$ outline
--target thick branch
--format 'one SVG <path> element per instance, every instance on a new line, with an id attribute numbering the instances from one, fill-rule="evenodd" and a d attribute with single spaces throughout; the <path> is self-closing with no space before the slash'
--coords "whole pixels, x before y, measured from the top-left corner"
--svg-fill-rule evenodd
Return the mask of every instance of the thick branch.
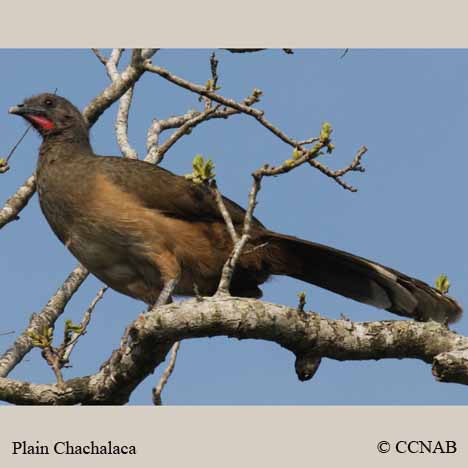
<path id="1" fill-rule="evenodd" d="M 157 51 L 154 49 L 145 49 L 143 52 L 140 48 L 133 51 L 131 62 L 126 68 L 104 91 L 91 101 L 83 111 L 83 115 L 87 121 L 90 127 L 96 122 L 102 113 L 124 94 L 129 89 L 135 84 L 145 71 L 143 65 L 144 61 L 153 55 Z"/>
<path id="2" fill-rule="evenodd" d="M 119 107 L 116 119 L 115 127 L 115 131 L 118 143 L 122 153 L 126 157 L 132 159 L 138 159 L 138 154 L 135 149 L 131 145 L 128 136 L 128 118 L 133 96 L 134 86 L 131 86 L 120 99 Z"/>
<path id="3" fill-rule="evenodd" d="M 134 148 L 130 145 L 128 137 L 128 117 L 133 97 L 134 84 L 123 94 L 119 101 L 119 107 L 115 124 L 115 131 L 118 144 L 124 157 L 127 157 L 133 159 L 139 158 Z M 98 49 L 92 49 L 98 58 L 104 64 L 108 76 L 113 83 L 121 77 L 118 71 L 118 65 L 125 49 L 118 48 L 114 48 L 111 53 L 109 59 L 107 59 L 101 55 Z"/>
<path id="4" fill-rule="evenodd" d="M 442 382 L 453 382 L 468 385 L 468 349 L 463 349 L 443 353 L 435 357 L 432 370 L 433 374 L 436 378 L 438 380 Z"/>
<path id="5" fill-rule="evenodd" d="M 126 403 L 134 388 L 162 362 L 173 343 L 184 339 L 217 336 L 226 336 L 241 339 L 260 339 L 274 342 L 291 351 L 301 360 L 306 356 L 326 357 L 342 361 L 393 358 L 416 358 L 428 363 L 435 361 L 442 365 L 444 361 L 436 356 L 446 353 L 455 353 L 468 348 L 468 339 L 435 322 L 393 321 L 354 323 L 347 320 L 330 320 L 315 314 L 306 314 L 296 309 L 252 299 L 220 297 L 194 299 L 180 303 L 174 303 L 158 308 L 138 317 L 127 330 L 126 339 L 97 373 L 91 376 L 66 381 L 62 390 L 56 385 L 37 385 L 0 378 L 0 398 L 11 403 L 26 404 L 121 404 Z"/>
<path id="6" fill-rule="evenodd" d="M 35 192 L 36 185 L 35 176 L 31 175 L 26 181 L 7 201 L 2 209 L 0 209 L 0 228 L 12 221 L 18 219 L 19 212 L 25 207 Z"/>

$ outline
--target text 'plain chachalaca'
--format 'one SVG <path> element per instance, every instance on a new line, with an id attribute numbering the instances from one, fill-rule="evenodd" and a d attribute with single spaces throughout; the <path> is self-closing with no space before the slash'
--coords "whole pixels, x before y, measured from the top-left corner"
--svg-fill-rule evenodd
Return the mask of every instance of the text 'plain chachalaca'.
<path id="1" fill-rule="evenodd" d="M 37 187 L 41 208 L 54 232 L 70 251 L 88 270 L 113 289 L 153 305 L 166 285 L 177 279 L 175 294 L 193 295 L 195 284 L 201 295 L 213 295 L 217 288 L 223 266 L 232 248 L 232 241 L 221 214 L 209 188 L 192 182 L 157 166 L 137 160 L 95 155 L 90 144 L 88 127 L 79 110 L 64 98 L 51 94 L 42 94 L 25 100 L 23 104 L 11 108 L 10 113 L 20 115 L 30 122 L 43 137 L 37 168 Z M 231 293 L 236 296 L 261 297 L 259 286 L 272 275 L 288 275 L 364 303 L 415 319 L 454 322 L 461 314 L 461 307 L 456 302 L 423 282 L 363 258 L 326 246 L 268 230 L 257 220 L 253 220 L 250 240 L 239 260 L 231 284 Z M 236 228 L 241 231 L 245 210 L 225 197 L 224 202 Z"/>

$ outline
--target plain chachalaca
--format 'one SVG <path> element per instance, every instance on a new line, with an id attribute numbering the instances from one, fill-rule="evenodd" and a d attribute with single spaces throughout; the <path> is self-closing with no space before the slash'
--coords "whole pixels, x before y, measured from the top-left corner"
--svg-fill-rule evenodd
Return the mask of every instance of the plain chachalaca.
<path id="1" fill-rule="evenodd" d="M 33 125 L 43 138 L 37 166 L 37 187 L 41 209 L 54 232 L 76 258 L 92 273 L 113 289 L 151 305 L 155 303 L 162 291 L 175 285 L 174 294 L 193 295 L 195 284 L 202 295 L 213 295 L 217 288 L 222 268 L 232 248 L 232 242 L 219 209 L 208 187 L 193 183 L 162 168 L 137 160 L 95 155 L 90 144 L 88 126 L 79 110 L 64 98 L 51 94 L 40 94 L 10 109 L 10 113 L 22 116 Z M 385 309 L 396 314 L 422 320 L 434 319 L 440 322 L 454 322 L 463 312 L 455 301 L 423 282 L 369 260 L 326 246 L 268 230 L 257 220 L 253 220 L 250 240 L 239 260 L 231 284 L 231 294 L 245 297 L 261 297 L 259 286 L 272 275 L 286 275 L 316 285 L 357 301 Z M 231 200 L 223 198 L 236 230 L 241 231 L 245 210 Z"/>

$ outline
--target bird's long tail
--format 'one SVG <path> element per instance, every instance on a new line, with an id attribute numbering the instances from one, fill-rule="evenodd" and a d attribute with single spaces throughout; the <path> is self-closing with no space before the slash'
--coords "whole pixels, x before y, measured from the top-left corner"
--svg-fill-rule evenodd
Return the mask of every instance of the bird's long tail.
<path id="1" fill-rule="evenodd" d="M 363 303 L 387 310 L 396 314 L 413 318 L 422 321 L 433 320 L 443 323 L 455 322 L 462 315 L 462 309 L 456 301 L 421 281 L 410 277 L 397 271 L 361 257 L 320 244 L 285 235 L 267 231 L 262 237 L 262 241 L 266 244 L 264 261 L 268 263 L 271 274 L 286 275 L 302 280 Z"/>

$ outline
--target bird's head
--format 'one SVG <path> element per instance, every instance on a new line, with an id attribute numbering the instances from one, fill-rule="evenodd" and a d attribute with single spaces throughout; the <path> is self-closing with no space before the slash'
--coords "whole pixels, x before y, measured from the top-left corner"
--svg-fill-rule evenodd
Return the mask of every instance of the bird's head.
<path id="1" fill-rule="evenodd" d="M 88 127 L 80 111 L 72 104 L 64 98 L 50 93 L 43 93 L 27 99 L 21 104 L 14 106 L 9 109 L 10 114 L 18 115 L 30 122 L 35 129 L 43 136 L 66 134 L 71 135 L 75 134 L 76 137 L 83 137 L 88 135 Z"/>

